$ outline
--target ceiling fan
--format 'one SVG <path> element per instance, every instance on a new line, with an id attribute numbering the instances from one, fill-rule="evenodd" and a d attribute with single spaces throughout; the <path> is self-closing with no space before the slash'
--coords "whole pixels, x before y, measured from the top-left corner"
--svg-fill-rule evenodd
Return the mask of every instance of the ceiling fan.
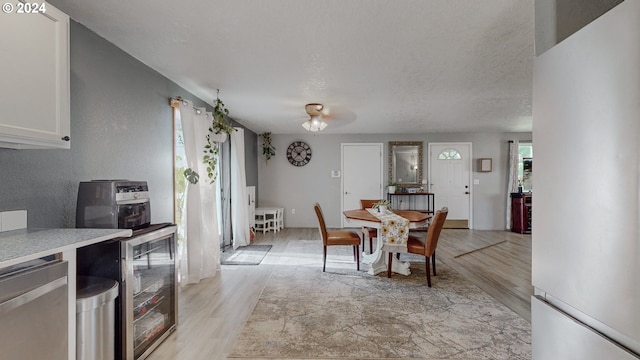
<path id="1" fill-rule="evenodd" d="M 322 118 L 328 115 L 328 109 L 324 105 L 317 103 L 310 103 L 305 105 L 305 112 L 309 115 L 309 119 L 302 123 L 302 127 L 311 132 L 315 132 L 323 130 L 328 125 Z"/>

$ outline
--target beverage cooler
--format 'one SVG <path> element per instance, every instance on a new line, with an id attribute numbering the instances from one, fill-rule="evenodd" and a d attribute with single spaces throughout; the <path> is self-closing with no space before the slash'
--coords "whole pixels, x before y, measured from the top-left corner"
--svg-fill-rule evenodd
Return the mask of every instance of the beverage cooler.
<path id="1" fill-rule="evenodd" d="M 176 296 L 177 290 L 175 252 L 175 225 L 121 242 L 123 260 L 122 269 L 126 277 L 124 281 L 125 317 L 126 321 L 123 327 L 123 338 L 126 342 L 126 359 L 138 359 L 146 357 L 155 347 L 162 340 L 176 327 L 177 301 Z"/>
<path id="2" fill-rule="evenodd" d="M 78 275 L 96 276 L 118 280 L 120 291 L 116 302 L 115 347 L 116 359 L 145 359 L 177 326 L 177 283 L 175 253 L 176 239 L 175 235 L 176 227 L 171 224 L 158 224 L 134 231 L 132 237 L 97 244 L 78 249 Z"/>

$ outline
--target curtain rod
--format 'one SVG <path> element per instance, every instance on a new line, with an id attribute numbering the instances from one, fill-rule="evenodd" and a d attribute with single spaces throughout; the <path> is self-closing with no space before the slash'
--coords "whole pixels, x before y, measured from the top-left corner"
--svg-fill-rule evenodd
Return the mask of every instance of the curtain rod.
<path id="1" fill-rule="evenodd" d="M 176 108 L 178 107 L 180 103 L 181 103 L 186 106 L 188 104 L 186 100 L 184 100 L 181 96 L 177 96 L 174 100 L 174 98 L 169 98 L 169 103 L 171 107 Z M 202 108 L 200 108 L 192 107 L 194 111 L 198 114 L 202 114 Z M 208 119 L 209 113 L 205 111 L 205 115 Z"/>

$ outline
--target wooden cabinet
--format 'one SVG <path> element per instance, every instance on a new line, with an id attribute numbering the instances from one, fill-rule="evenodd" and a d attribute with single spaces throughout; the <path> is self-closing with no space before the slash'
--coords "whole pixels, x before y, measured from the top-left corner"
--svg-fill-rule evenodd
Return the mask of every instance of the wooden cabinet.
<path id="1" fill-rule="evenodd" d="M 69 61 L 69 17 L 48 3 L 44 3 L 45 8 L 40 8 L 41 13 L 17 13 L 19 7 L 15 7 L 10 14 L 3 14 L 0 23 L 0 33 L 6 34 L 0 38 L 0 77 L 3 81 L 0 85 L 0 107 L 2 111 L 0 118 L 0 147 L 15 148 L 70 148 Z"/>
<path id="2" fill-rule="evenodd" d="M 434 193 L 422 192 L 411 193 L 403 192 L 401 193 L 388 193 L 387 198 L 392 204 L 393 209 L 406 210 L 414 210 L 430 214 L 434 214 Z"/>
<path id="3" fill-rule="evenodd" d="M 525 193 L 511 193 L 511 229 L 513 232 L 524 233 L 531 233 L 532 228 L 531 223 L 532 195 Z"/>

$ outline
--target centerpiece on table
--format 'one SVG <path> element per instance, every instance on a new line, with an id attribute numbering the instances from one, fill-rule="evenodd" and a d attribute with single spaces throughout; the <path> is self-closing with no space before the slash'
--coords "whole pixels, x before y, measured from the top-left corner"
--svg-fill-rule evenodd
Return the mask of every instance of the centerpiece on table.
<path id="1" fill-rule="evenodd" d="M 392 204 L 387 200 L 381 200 L 377 202 L 371 206 L 375 209 L 377 209 L 380 214 L 385 214 L 389 209 L 389 211 L 392 210 Z"/>

